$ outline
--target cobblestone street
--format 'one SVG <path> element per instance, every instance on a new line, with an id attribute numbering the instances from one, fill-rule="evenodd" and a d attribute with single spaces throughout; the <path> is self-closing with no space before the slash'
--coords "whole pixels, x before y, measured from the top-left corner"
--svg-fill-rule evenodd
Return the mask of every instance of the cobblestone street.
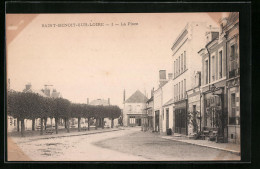
<path id="1" fill-rule="evenodd" d="M 171 140 L 163 139 L 158 133 L 144 132 L 140 131 L 140 128 L 127 128 L 123 130 L 102 133 L 87 135 L 82 135 L 66 137 L 58 137 L 47 139 L 30 140 L 24 141 L 22 139 L 16 140 L 17 145 L 23 152 L 26 156 L 32 160 L 39 161 L 158 161 L 156 160 L 165 161 L 183 161 L 198 160 L 202 161 L 213 160 L 239 160 L 240 156 L 227 152 L 198 146 L 185 143 L 178 142 Z"/>

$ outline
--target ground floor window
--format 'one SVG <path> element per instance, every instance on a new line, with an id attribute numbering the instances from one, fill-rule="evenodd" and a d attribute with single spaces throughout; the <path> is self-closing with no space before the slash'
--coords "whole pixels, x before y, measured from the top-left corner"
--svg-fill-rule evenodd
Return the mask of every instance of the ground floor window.
<path id="1" fill-rule="evenodd" d="M 229 103 L 230 101 L 229 108 L 229 124 L 232 125 L 240 125 L 240 103 L 239 92 L 236 92 L 237 88 L 236 90 L 233 90 L 232 91 L 229 96 Z"/>
<path id="2" fill-rule="evenodd" d="M 131 124 L 135 124 L 135 116 L 130 116 L 129 119 L 129 123 Z"/>

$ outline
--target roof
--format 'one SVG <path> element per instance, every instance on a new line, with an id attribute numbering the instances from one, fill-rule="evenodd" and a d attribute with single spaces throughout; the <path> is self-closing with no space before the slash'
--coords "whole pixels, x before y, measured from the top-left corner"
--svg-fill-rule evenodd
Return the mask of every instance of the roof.
<path id="1" fill-rule="evenodd" d="M 148 99 L 146 103 L 148 103 L 152 101 L 153 101 L 153 95 L 149 100 Z"/>
<path id="2" fill-rule="evenodd" d="M 27 90 L 25 88 L 23 92 L 28 93 L 33 93 L 41 95 L 39 96 L 48 97 L 40 90 L 36 90 L 31 88 Z"/>
<path id="3" fill-rule="evenodd" d="M 148 100 L 146 96 L 138 90 L 128 98 L 125 102 L 126 103 L 146 103 L 147 99 Z"/>
<path id="4" fill-rule="evenodd" d="M 174 99 L 170 99 L 170 100 L 166 102 L 163 106 L 163 107 L 166 106 L 170 105 L 174 103 Z"/>
<path id="5" fill-rule="evenodd" d="M 105 106 L 109 105 L 108 100 L 102 99 L 97 99 L 92 101 L 88 104 L 93 105 L 101 105 Z"/>

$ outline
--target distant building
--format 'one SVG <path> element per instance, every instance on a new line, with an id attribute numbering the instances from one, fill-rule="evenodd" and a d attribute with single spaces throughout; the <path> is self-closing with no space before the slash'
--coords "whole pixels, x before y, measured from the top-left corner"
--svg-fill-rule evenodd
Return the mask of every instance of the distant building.
<path id="1" fill-rule="evenodd" d="M 188 115 L 190 115 L 190 118 L 188 122 L 188 135 L 196 134 L 196 131 L 193 130 L 197 130 L 197 132 L 202 131 L 201 124 L 202 124 L 201 111 L 201 106 L 202 98 L 200 89 L 201 83 L 201 72 L 197 71 L 199 72 L 194 72 L 193 78 L 194 76 L 194 78 L 192 82 L 192 88 L 189 90 L 187 90 L 188 104 Z M 194 129 L 194 127 L 192 123 L 193 120 L 196 120 L 197 125 L 197 129 Z"/>
<path id="2" fill-rule="evenodd" d="M 45 88 L 40 90 L 34 89 L 31 84 L 32 83 L 29 83 L 25 85 L 25 89 L 23 89 L 23 92 L 28 93 L 34 93 L 40 95 L 38 96 L 46 97 L 50 97 L 55 98 L 62 97 L 61 93 L 59 91 L 58 93 L 56 89 L 54 89 L 51 91 L 47 86 L 46 84 L 45 87 Z M 8 116 L 8 131 L 12 131 L 16 129 L 17 127 L 17 123 L 18 123 L 17 119 L 10 116 Z M 32 127 L 33 123 L 31 119 L 25 119 L 25 130 L 32 130 Z M 54 119 L 48 118 L 47 119 L 47 125 L 51 125 L 51 127 L 53 123 L 54 125 Z M 36 129 L 40 124 L 40 119 L 35 119 L 35 124 L 34 122 Z M 8 82 L 8 91 L 12 91 L 14 90 L 10 89 L 10 79 Z M 60 123 L 64 123 L 62 121 L 64 120 L 60 119 Z"/>
<path id="3" fill-rule="evenodd" d="M 106 99 L 108 100 L 103 99 L 99 99 L 93 100 L 89 103 L 89 105 L 100 106 L 109 106 L 110 104 L 110 98 Z M 111 127 L 111 119 L 107 118 L 104 119 L 105 123 L 106 128 L 107 127 Z M 101 124 L 100 119 L 96 119 L 97 121 L 95 122 L 99 123 L 97 125 L 98 127 L 102 127 Z M 115 126 L 118 125 L 116 120 L 115 122 L 114 120 L 114 124 Z M 89 102 L 89 99 L 87 99 L 87 102 Z"/>
<path id="4" fill-rule="evenodd" d="M 107 100 L 103 99 L 97 99 L 92 101 L 88 104 L 92 105 L 96 105 L 94 106 L 101 105 L 106 106 L 110 105 L 110 99 Z"/>
<path id="5" fill-rule="evenodd" d="M 172 73 L 168 73 L 168 80 L 166 77 L 166 71 L 164 70 L 160 70 L 159 73 L 159 86 L 154 92 L 154 110 L 153 114 L 154 118 L 154 131 L 159 132 L 166 132 L 166 129 L 170 129 L 169 128 L 173 129 L 173 113 L 174 109 L 173 94 L 173 86 Z"/>
<path id="6" fill-rule="evenodd" d="M 153 98 L 154 88 L 151 92 L 151 96 L 146 102 L 146 106 L 143 116 L 143 122 L 142 120 L 143 125 L 142 123 L 143 129 L 144 131 L 149 130 L 153 130 L 153 124 L 154 126 L 153 122 L 154 124 L 153 120 L 154 122 L 153 113 Z"/>
<path id="7" fill-rule="evenodd" d="M 123 114 L 124 114 L 123 121 L 124 126 L 140 126 L 142 125 L 141 118 L 142 120 L 142 115 L 146 105 L 146 101 L 148 100 L 146 96 L 138 90 L 130 96 L 124 103 L 124 107 Z"/>

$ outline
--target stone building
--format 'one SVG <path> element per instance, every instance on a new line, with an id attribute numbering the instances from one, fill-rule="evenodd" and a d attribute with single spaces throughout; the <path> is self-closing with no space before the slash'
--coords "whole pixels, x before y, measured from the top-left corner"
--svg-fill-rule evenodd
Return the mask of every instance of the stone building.
<path id="1" fill-rule="evenodd" d="M 231 142 L 236 143 L 240 143 L 240 62 L 239 39 L 239 13 L 235 12 L 231 12 L 230 15 L 223 20 L 221 26 L 223 30 L 222 32 L 226 38 L 227 58 L 227 86 L 228 106 L 228 141 Z"/>
<path id="2" fill-rule="evenodd" d="M 188 135 L 192 135 L 196 133 L 197 132 L 202 131 L 201 126 L 202 121 L 201 116 L 201 93 L 200 89 L 201 83 L 201 72 L 195 72 L 193 78 L 194 76 L 194 80 L 192 82 L 192 88 L 189 90 L 187 90 L 188 106 L 188 114 L 189 118 L 187 119 L 188 121 Z M 194 122 L 191 120 L 195 120 Z"/>
<path id="3" fill-rule="evenodd" d="M 188 134 L 187 121 L 187 112 L 188 106 L 187 95 L 186 91 L 192 89 L 192 84 L 193 76 L 194 72 L 200 71 L 202 66 L 201 61 L 201 56 L 197 53 L 201 48 L 201 47 L 205 46 L 206 40 L 205 36 L 206 32 L 210 29 L 216 29 L 204 22 L 189 22 L 185 27 L 179 35 L 173 44 L 172 48 L 173 72 L 173 78 L 174 98 L 173 96 L 175 107 L 174 114 L 175 118 L 174 125 L 174 129 L 175 133 L 178 133 L 186 135 Z"/>
<path id="4" fill-rule="evenodd" d="M 130 127 L 137 126 L 141 126 L 142 124 L 142 119 L 143 113 L 145 110 L 146 105 L 146 101 L 148 100 L 146 96 L 138 90 L 130 96 L 125 102 L 124 100 L 123 121 L 124 126 L 132 126 Z"/>

